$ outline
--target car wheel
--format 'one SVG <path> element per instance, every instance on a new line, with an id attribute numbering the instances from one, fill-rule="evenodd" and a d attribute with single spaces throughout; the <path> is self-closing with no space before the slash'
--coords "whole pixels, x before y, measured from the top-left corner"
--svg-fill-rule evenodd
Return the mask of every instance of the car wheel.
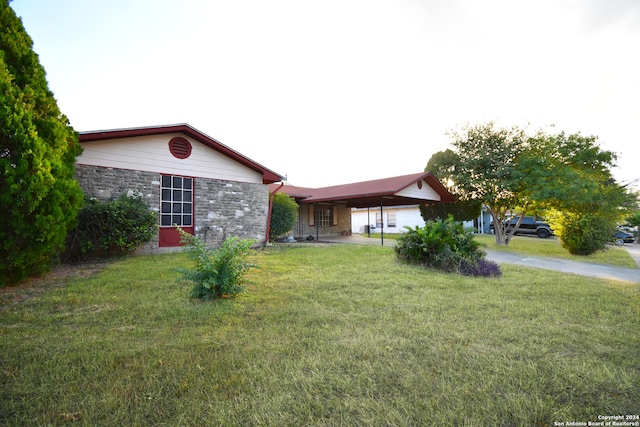
<path id="1" fill-rule="evenodd" d="M 615 244 L 618 246 L 622 246 L 624 244 L 624 240 L 620 238 L 616 238 L 615 240 Z"/>
<path id="2" fill-rule="evenodd" d="M 548 230 L 544 229 L 538 229 L 536 233 L 539 238 L 547 238 L 550 236 L 550 232 Z"/>

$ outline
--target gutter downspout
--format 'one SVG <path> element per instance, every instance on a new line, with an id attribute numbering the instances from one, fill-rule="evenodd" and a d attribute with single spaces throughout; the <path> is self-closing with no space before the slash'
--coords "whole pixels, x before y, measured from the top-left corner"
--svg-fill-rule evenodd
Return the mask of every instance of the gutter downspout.
<path id="1" fill-rule="evenodd" d="M 265 246 L 269 245 L 270 232 L 271 214 L 272 216 L 273 201 L 274 195 L 284 186 L 284 182 L 281 182 L 279 187 L 275 189 L 272 193 L 269 194 L 269 201 L 268 214 L 266 230 Z"/>

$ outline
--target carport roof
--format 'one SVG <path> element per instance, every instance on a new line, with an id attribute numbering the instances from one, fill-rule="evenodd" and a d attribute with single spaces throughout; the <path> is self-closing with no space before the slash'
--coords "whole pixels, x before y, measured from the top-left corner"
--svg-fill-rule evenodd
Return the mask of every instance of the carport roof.
<path id="1" fill-rule="evenodd" d="M 270 184 L 271 191 L 283 192 L 294 198 L 300 203 L 344 203 L 349 207 L 363 208 L 377 206 L 395 206 L 421 204 L 429 202 L 452 202 L 456 200 L 431 172 L 421 172 L 412 174 L 368 181 L 318 188 L 309 188 L 286 185 L 281 187 L 277 184 Z"/>

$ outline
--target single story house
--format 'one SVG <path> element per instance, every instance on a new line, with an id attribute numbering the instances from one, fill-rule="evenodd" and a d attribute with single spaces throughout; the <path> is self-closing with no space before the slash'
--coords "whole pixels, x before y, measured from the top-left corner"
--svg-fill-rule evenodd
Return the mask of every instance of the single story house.
<path id="1" fill-rule="evenodd" d="M 381 213 L 379 209 L 361 208 L 352 208 L 352 233 L 357 234 L 365 234 L 369 230 L 373 232 L 384 227 L 384 233 L 401 233 L 405 231 L 406 226 L 413 228 L 418 227 L 423 227 L 425 222 L 422 216 L 418 205 L 410 205 L 406 206 L 397 206 L 385 207 Z M 489 211 L 483 206 L 482 210 L 478 218 L 472 221 L 463 222 L 465 227 L 474 229 L 477 234 L 490 233 L 490 225 L 492 221 L 492 217 Z"/>
<path id="2" fill-rule="evenodd" d="M 422 172 L 408 175 L 320 188 L 310 188 L 279 184 L 270 184 L 271 192 L 283 192 L 295 199 L 299 206 L 298 220 L 293 231 L 294 237 L 299 239 L 310 238 L 318 239 L 322 236 L 341 235 L 347 235 L 353 233 L 352 208 L 377 211 L 378 215 L 383 214 L 385 209 L 390 207 L 418 205 L 427 202 L 454 202 L 454 198 L 434 175 L 429 172 Z"/>
<path id="3" fill-rule="evenodd" d="M 86 196 L 108 201 L 122 194 L 139 194 L 152 210 L 159 214 L 159 231 L 157 237 L 138 252 L 153 253 L 175 250 L 180 244 L 180 237 L 174 225 L 178 225 L 188 232 L 199 236 L 209 244 L 218 245 L 228 236 L 252 239 L 264 244 L 267 238 L 270 201 L 268 185 L 282 181 L 283 177 L 214 139 L 186 124 L 171 125 L 84 132 L 78 135 L 84 152 L 76 159 L 75 176 Z"/>

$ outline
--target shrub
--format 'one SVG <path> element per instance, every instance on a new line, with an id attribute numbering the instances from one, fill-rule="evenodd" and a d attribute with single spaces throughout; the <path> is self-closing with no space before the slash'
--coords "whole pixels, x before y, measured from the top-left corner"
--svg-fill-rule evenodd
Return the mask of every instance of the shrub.
<path id="1" fill-rule="evenodd" d="M 157 221 L 156 214 L 150 210 L 139 195 L 128 196 L 124 194 L 114 200 L 108 201 L 100 201 L 94 198 L 85 198 L 85 204 L 78 216 L 78 227 L 69 235 L 67 258 L 73 259 L 118 256 L 127 254 L 135 250 L 142 244 L 149 241 L 155 236 L 157 228 Z"/>
<path id="2" fill-rule="evenodd" d="M 270 224 L 270 240 L 274 240 L 279 237 L 284 235 L 293 229 L 296 220 L 298 216 L 298 206 L 294 199 L 284 193 L 275 193 L 273 196 L 273 201 Z"/>
<path id="3" fill-rule="evenodd" d="M 477 276 L 495 276 L 501 274 L 498 266 L 483 259 L 484 254 L 470 232 L 465 231 L 461 223 L 457 222 L 450 216 L 447 220 L 428 221 L 424 227 L 405 227 L 408 231 L 397 240 L 394 250 L 398 259 L 405 262 L 445 271 Z"/>
<path id="4" fill-rule="evenodd" d="M 193 298 L 199 298 L 205 300 L 219 298 L 225 295 L 236 295 L 244 290 L 243 282 L 245 274 L 253 265 L 246 260 L 251 253 L 251 247 L 255 244 L 255 240 L 241 240 L 236 237 L 227 238 L 219 249 L 211 249 L 199 238 L 189 234 L 178 228 L 182 238 L 182 242 L 186 244 L 185 249 L 195 264 L 195 269 L 179 269 L 183 276 L 181 280 L 195 283 L 189 295 Z"/>
<path id="5" fill-rule="evenodd" d="M 615 229 L 615 221 L 602 217 L 591 214 L 567 214 L 561 218 L 555 226 L 554 230 L 560 239 L 562 246 L 572 254 L 577 255 L 590 255 L 600 251 L 606 250 L 612 239 L 612 234 Z"/>

